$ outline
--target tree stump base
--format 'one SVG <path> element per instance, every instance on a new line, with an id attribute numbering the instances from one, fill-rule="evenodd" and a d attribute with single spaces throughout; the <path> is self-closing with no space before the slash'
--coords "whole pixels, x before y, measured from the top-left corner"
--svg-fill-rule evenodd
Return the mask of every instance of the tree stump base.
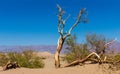
<path id="1" fill-rule="evenodd" d="M 3 71 L 7 70 L 12 69 L 20 68 L 20 65 L 16 62 L 12 62 L 8 61 L 6 65 L 3 67 Z"/>

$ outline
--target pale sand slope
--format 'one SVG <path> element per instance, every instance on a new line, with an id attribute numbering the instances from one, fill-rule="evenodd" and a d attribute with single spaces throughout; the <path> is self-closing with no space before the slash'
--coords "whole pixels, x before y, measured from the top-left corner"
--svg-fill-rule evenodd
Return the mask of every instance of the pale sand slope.
<path id="1" fill-rule="evenodd" d="M 55 69 L 54 64 L 54 55 L 47 52 L 42 52 L 44 53 L 38 53 L 39 56 L 43 56 L 47 58 L 44 60 L 45 64 L 45 68 L 41 69 L 35 69 L 21 68 L 15 69 L 4 71 L 3 72 L 1 67 L 0 70 L 0 74 L 120 74 L 120 71 L 115 72 L 117 71 L 106 70 L 108 69 L 104 70 L 106 69 L 102 68 L 106 66 L 101 66 L 97 64 L 87 64 L 83 66 L 78 66 L 63 68 Z M 63 63 L 62 61 L 61 63 L 65 65 L 64 61 Z"/>

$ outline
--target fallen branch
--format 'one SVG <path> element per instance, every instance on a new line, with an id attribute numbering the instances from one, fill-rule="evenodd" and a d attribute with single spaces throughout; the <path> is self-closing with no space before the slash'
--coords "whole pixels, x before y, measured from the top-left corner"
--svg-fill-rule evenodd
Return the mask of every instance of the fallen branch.
<path id="1" fill-rule="evenodd" d="M 3 68 L 4 71 L 10 69 L 12 69 L 15 68 L 13 69 L 20 68 L 20 65 L 16 62 L 12 62 L 8 61 L 7 63 Z"/>
<path id="2" fill-rule="evenodd" d="M 89 58 L 94 55 L 96 56 L 98 60 L 97 61 L 101 62 L 101 58 L 100 57 L 97 53 L 93 52 L 86 57 L 86 58 L 79 60 L 74 61 L 69 64 L 68 64 L 63 67 L 67 67 L 79 64 L 79 63 L 83 63 L 88 60 L 91 60 Z"/>
<path id="3" fill-rule="evenodd" d="M 93 61 L 100 64 L 104 63 L 113 64 L 113 63 L 114 62 L 110 61 L 105 60 L 107 61 L 102 60 L 100 61 L 97 59 L 88 58 L 89 61 Z"/>

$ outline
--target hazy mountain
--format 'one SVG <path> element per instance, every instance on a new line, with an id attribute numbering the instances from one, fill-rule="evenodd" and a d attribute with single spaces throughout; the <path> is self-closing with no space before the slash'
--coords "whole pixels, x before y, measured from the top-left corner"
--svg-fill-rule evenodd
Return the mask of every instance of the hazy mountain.
<path id="1" fill-rule="evenodd" d="M 55 45 L 39 45 L 35 46 L 37 45 L 33 45 L 31 46 L 0 46 L 0 51 L 3 52 L 20 52 L 24 50 L 32 50 L 36 51 L 45 52 L 43 51 L 48 52 L 55 53 L 57 46 Z M 61 53 L 65 52 L 64 51 L 63 49 Z M 64 47 L 63 48 L 64 50 Z"/>
<path id="2" fill-rule="evenodd" d="M 57 46 L 53 45 L 40 45 L 36 46 L 0 46 L 0 51 L 5 52 L 12 52 L 16 51 L 17 52 L 21 52 L 23 50 L 32 50 L 44 52 L 45 51 L 53 53 L 55 52 Z"/>
<path id="3" fill-rule="evenodd" d="M 115 42 L 109 46 L 110 50 L 112 50 L 116 52 L 120 52 L 120 42 L 117 41 Z"/>
<path id="4" fill-rule="evenodd" d="M 14 51 L 19 52 L 21 52 L 23 50 L 33 50 L 42 52 L 46 51 L 47 52 L 55 53 L 57 46 L 55 45 L 41 45 L 33 46 L 35 45 L 31 46 L 33 45 L 29 46 L 0 46 L 0 51 L 3 52 L 16 52 Z M 111 51 L 120 52 L 120 42 L 117 41 L 113 43 L 114 44 L 109 45 L 109 47 Z M 61 53 L 65 52 L 65 48 L 67 47 L 63 47 L 63 51 L 62 49 Z"/>

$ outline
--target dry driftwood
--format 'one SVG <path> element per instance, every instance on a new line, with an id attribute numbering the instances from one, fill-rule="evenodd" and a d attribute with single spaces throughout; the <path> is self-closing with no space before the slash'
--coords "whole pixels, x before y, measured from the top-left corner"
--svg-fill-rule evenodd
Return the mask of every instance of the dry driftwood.
<path id="1" fill-rule="evenodd" d="M 113 64 L 115 63 L 111 61 L 107 61 L 105 56 L 104 60 L 102 60 L 98 54 L 94 52 L 93 52 L 86 57 L 86 58 L 79 60 L 74 61 L 69 64 L 68 64 L 63 67 L 67 67 L 77 65 L 80 63 L 84 63 L 86 61 L 93 61 L 100 64 L 105 63 Z M 97 59 L 89 58 L 92 56 L 94 55 L 98 58 Z"/>
<path id="2" fill-rule="evenodd" d="M 80 63 L 82 63 L 88 60 L 89 60 L 90 57 L 94 55 L 98 58 L 98 61 L 101 61 L 101 59 L 99 55 L 97 53 L 93 52 L 86 57 L 86 58 L 79 60 L 74 61 L 69 64 L 68 64 L 63 67 L 67 67 L 79 64 Z"/>
<path id="3" fill-rule="evenodd" d="M 86 58 L 74 61 L 69 64 L 68 64 L 63 67 L 67 67 L 79 64 L 79 63 L 83 63 L 88 60 L 91 61 L 93 61 L 101 64 L 102 63 L 108 63 L 113 64 L 115 63 L 111 61 L 107 61 L 106 59 L 107 57 L 105 55 L 104 61 L 103 59 L 102 61 L 100 57 L 97 53 L 93 52 L 86 57 Z M 108 46 L 109 45 L 116 41 L 116 40 L 117 39 L 113 40 L 105 44 L 104 47 L 107 48 Z M 93 55 L 94 55 L 98 58 L 96 59 L 89 58 Z M 116 61 L 116 63 L 117 63 L 117 62 Z"/>
<path id="4" fill-rule="evenodd" d="M 113 62 L 111 61 L 104 60 L 100 60 L 100 61 L 96 59 L 88 58 L 89 61 L 93 61 L 100 64 L 104 63 L 113 64 Z"/>
<path id="5" fill-rule="evenodd" d="M 16 62 L 11 62 L 9 60 L 3 68 L 4 71 L 9 69 L 13 69 L 20 68 L 20 65 Z"/>

